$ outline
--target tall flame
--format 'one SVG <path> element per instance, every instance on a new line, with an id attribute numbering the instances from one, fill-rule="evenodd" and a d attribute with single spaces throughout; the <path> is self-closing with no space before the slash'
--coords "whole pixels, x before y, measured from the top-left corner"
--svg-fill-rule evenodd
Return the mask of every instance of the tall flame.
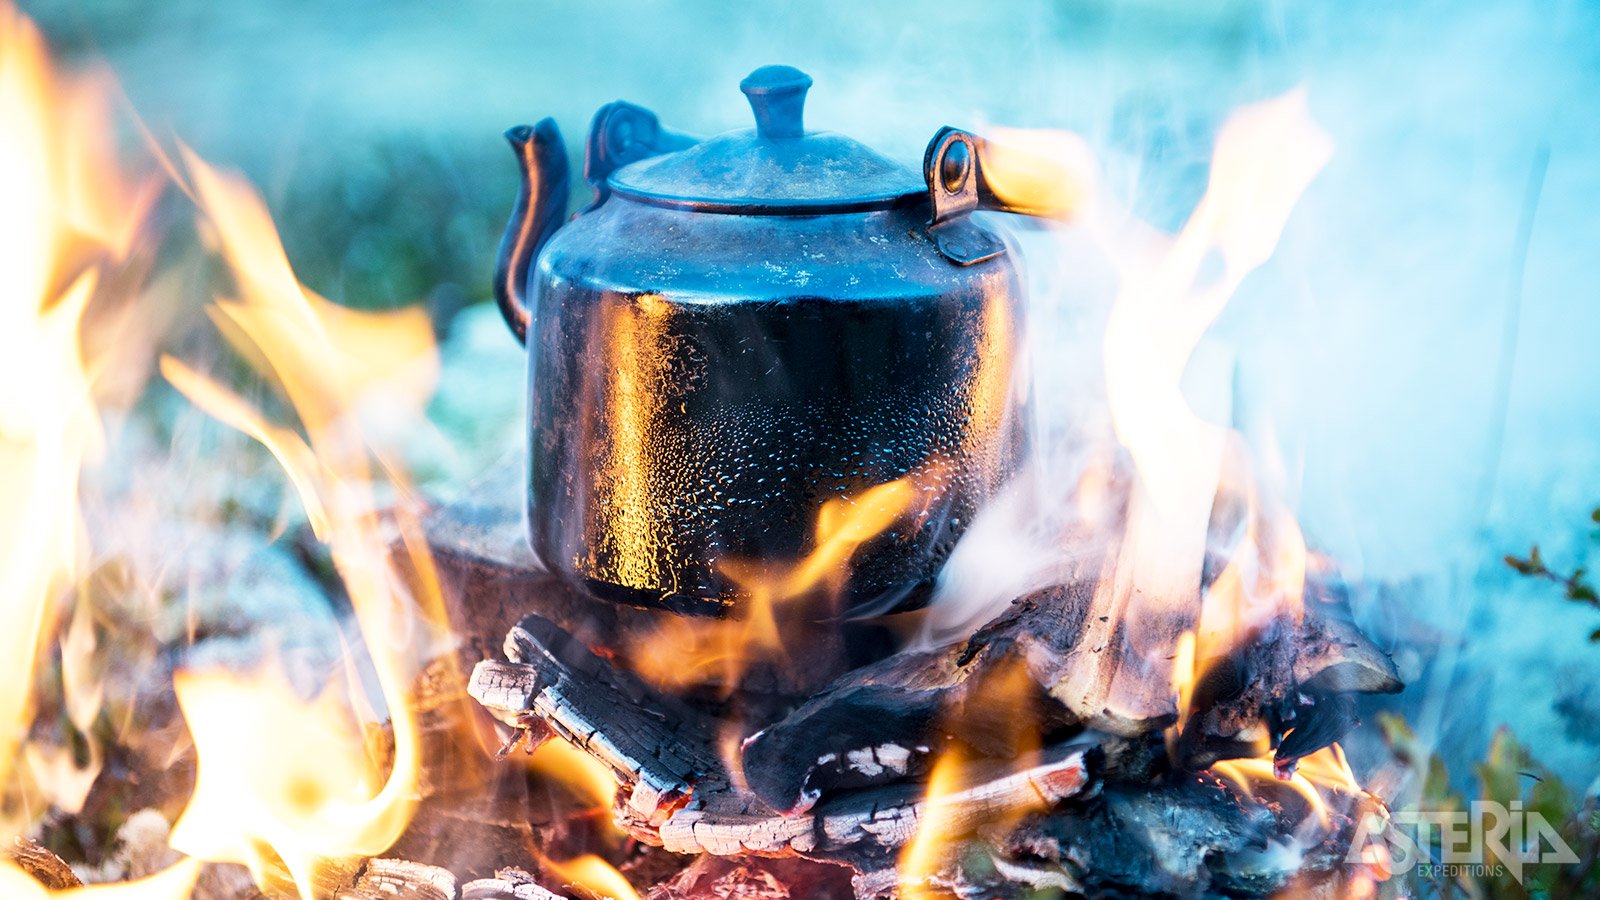
<path id="1" fill-rule="evenodd" d="M 103 439 L 93 391 L 100 366 L 82 350 L 83 315 L 97 289 L 104 266 L 123 260 L 159 186 L 153 179 L 125 179 L 111 152 L 115 132 L 102 78 L 68 79 L 53 72 L 37 29 L 7 2 L 0 0 L 0 371 L 0 555 L 0 654 L 9 670 L 0 684 L 0 783 L 12 784 L 12 773 L 31 718 L 29 693 L 39 641 L 52 627 L 88 549 L 79 517 L 79 469 L 98 454 Z M 71 763 L 33 752 L 35 786 L 69 808 L 79 803 L 95 769 L 79 773 Z M 85 730 L 99 709 L 95 685 L 74 683 L 67 701 L 72 720 Z M 66 654 L 74 663 L 81 658 L 83 630 L 73 630 L 79 643 Z M 91 739 L 91 762 L 100 750 Z"/>
<path id="2" fill-rule="evenodd" d="M 182 672 L 176 682 L 178 701 L 194 735 L 199 760 L 195 797 L 173 829 L 172 846 L 201 859 L 244 863 L 262 880 L 274 854 L 287 868 L 307 900 L 320 859 L 379 854 L 395 840 L 411 818 L 420 763 L 417 724 L 407 696 L 435 624 L 443 621 L 436 585 L 428 585 L 414 598 L 391 560 L 388 539 L 379 524 L 377 486 L 384 478 L 402 491 L 406 487 L 387 461 L 381 433 L 371 413 L 420 412 L 438 374 L 430 324 L 420 308 L 380 314 L 346 311 L 304 289 L 295 278 L 265 207 L 245 182 L 217 172 L 185 151 L 195 194 L 236 277 L 242 298 L 218 300 L 212 315 L 221 330 L 262 375 L 276 384 L 294 407 L 305 433 L 275 425 L 243 400 L 174 359 L 162 358 L 161 372 L 196 405 L 263 442 L 283 465 L 318 536 L 327 542 L 351 601 L 394 731 L 393 767 L 385 779 L 372 761 L 349 709 L 331 689 L 310 704 L 298 699 L 276 671 L 249 678 L 205 672 Z M 361 706 L 360 685 L 347 684 L 349 690 Z"/>
<path id="3" fill-rule="evenodd" d="M 103 439 L 94 391 L 104 364 L 84 353 L 84 315 L 99 286 L 104 266 L 124 260 L 160 186 L 155 178 L 125 179 L 111 152 L 115 134 L 103 79 L 68 79 L 54 72 L 37 29 L 9 3 L 0 0 L 0 198 L 0 396 L 0 657 L 7 667 L 0 681 L 0 784 L 15 785 L 15 766 L 32 717 L 30 692 L 40 639 L 49 631 L 88 551 L 79 513 L 79 471 L 99 453 Z M 78 809 L 104 755 L 88 729 L 99 712 L 101 693 L 84 662 L 94 650 L 87 609 L 78 599 L 62 649 L 68 718 L 89 738 L 90 767 L 80 771 L 67 754 L 29 745 L 27 755 L 33 788 L 64 808 Z M 113 900 L 173 900 L 190 895 L 199 864 L 189 859 L 141 882 L 50 892 L 8 860 L 0 862 L 0 895 L 21 900 L 66 897 Z M 0 818 L 0 841 L 23 825 L 9 809 Z"/>
<path id="4" fill-rule="evenodd" d="M 1298 615 L 1304 575 L 1305 548 L 1293 516 L 1279 504 L 1253 504 L 1249 530 L 1224 576 L 1195 607 L 1214 500 L 1218 497 L 1232 432 L 1199 416 L 1184 397 L 1182 379 L 1201 338 L 1246 276 L 1271 256 L 1295 202 L 1332 155 L 1332 143 L 1310 118 L 1303 89 L 1236 111 L 1219 131 L 1208 190 L 1184 228 L 1150 266 L 1126 269 L 1104 336 L 1104 364 L 1108 403 L 1115 435 L 1134 461 L 1137 473 L 1118 556 L 1100 588 L 1117 594 L 1134 650 L 1179 682 L 1193 678 L 1164 664 L 1177 650 L 1153 623 L 1187 622 L 1198 640 L 1185 652 L 1195 668 L 1232 648 L 1243 633 L 1278 614 Z"/>

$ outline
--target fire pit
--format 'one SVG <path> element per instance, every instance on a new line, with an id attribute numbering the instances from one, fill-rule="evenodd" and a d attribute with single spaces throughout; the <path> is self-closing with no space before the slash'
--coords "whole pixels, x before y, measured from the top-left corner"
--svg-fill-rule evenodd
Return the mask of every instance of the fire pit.
<path id="1" fill-rule="evenodd" d="M 1401 899 L 1421 885 L 1442 896 L 1586 896 L 1600 876 L 1599 786 L 1577 798 L 1506 732 L 1473 756 L 1483 789 L 1471 798 L 1434 752 L 1467 717 L 1437 707 L 1485 692 L 1454 668 L 1468 645 L 1411 617 L 1419 585 L 1360 577 L 1355 555 L 1303 510 L 1305 464 L 1279 436 L 1255 366 L 1216 326 L 1252 286 L 1334 152 L 1302 88 L 1217 115 L 1205 184 L 1160 186 L 1187 218 L 1155 227 L 1115 161 L 1066 131 L 852 122 L 886 152 L 817 127 L 854 105 L 957 96 L 817 60 L 818 81 L 788 65 L 756 68 L 733 91 L 693 65 L 648 85 L 664 116 L 620 99 L 595 113 L 582 152 L 583 207 L 570 217 L 570 152 L 552 118 L 508 131 L 521 183 L 489 282 L 493 226 L 469 197 L 499 192 L 485 163 L 368 196 L 372 221 L 425 211 L 427 243 L 480 243 L 467 277 L 429 282 L 430 307 L 368 308 L 344 275 L 384 236 L 364 228 L 322 296 L 302 281 L 304 246 L 340 231 L 326 222 L 284 242 L 257 189 L 159 128 L 113 111 L 111 84 L 54 68 L 31 22 L 0 0 L 0 360 L 12 388 L 0 394 L 0 623 L 13 669 L 0 687 L 1 896 L 45 900 L 86 883 L 116 900 L 740 900 L 1097 897 Z M 1584 606 L 1597 603 L 1587 571 L 1539 548 L 1508 563 Z M 1551 154 L 1540 151 L 1528 183 L 1515 254 L 1525 253 Z M 1577 735 L 1593 697 L 1566 684 L 1549 703 Z M 701 140 L 676 127 L 736 123 L 748 126 Z"/>

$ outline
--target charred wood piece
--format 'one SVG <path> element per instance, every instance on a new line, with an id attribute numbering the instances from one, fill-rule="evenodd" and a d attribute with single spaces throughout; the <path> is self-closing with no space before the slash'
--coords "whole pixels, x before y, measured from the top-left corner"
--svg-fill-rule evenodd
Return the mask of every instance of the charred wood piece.
<path id="1" fill-rule="evenodd" d="M 696 795 L 686 807 L 673 813 L 657 832 L 666 849 L 684 853 L 784 855 L 799 854 L 815 860 L 847 862 L 858 867 L 881 862 L 912 839 L 922 824 L 926 811 L 925 784 L 909 783 L 836 796 L 797 816 L 779 816 L 752 797 L 726 792 L 704 796 Z M 947 825 L 956 832 L 1021 809 L 1056 805 L 1088 789 L 1096 748 L 1082 744 L 1052 747 L 1041 753 L 1036 764 L 1019 770 L 1010 762 L 988 761 L 975 763 L 961 776 L 968 786 L 941 799 Z"/>
<path id="2" fill-rule="evenodd" d="M 457 878 L 448 870 L 403 859 L 371 859 L 354 885 L 335 894 L 335 900 L 456 900 L 458 893 Z"/>
<path id="3" fill-rule="evenodd" d="M 494 877 L 474 880 L 462 885 L 460 900 L 560 900 L 559 896 L 537 883 L 532 875 L 521 869 L 510 868 L 497 871 Z"/>
<path id="4" fill-rule="evenodd" d="M 1329 694 L 1314 692 L 1297 692 L 1281 704 L 1275 719 L 1279 723 L 1274 761 L 1279 768 L 1291 768 L 1294 762 L 1336 742 L 1360 722 L 1354 698 L 1348 694 Z"/>
<path id="5" fill-rule="evenodd" d="M 523 729 L 528 713 L 538 717 L 553 733 L 608 765 L 624 790 L 621 795 L 631 816 L 647 822 L 660 822 L 660 815 L 687 798 L 696 783 L 726 772 L 715 752 L 711 723 L 695 711 L 657 694 L 615 669 L 549 620 L 530 614 L 511 630 L 504 649 L 511 663 L 484 661 L 475 668 L 468 686 L 469 693 L 503 722 Z"/>

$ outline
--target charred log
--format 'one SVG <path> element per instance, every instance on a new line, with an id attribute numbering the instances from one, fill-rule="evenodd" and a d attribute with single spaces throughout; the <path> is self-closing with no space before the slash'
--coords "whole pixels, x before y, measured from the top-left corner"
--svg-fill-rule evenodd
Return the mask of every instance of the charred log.
<path id="1" fill-rule="evenodd" d="M 335 900 L 456 900 L 458 889 L 456 877 L 448 870 L 403 859 L 374 859 L 369 861 L 354 885 L 334 895 Z"/>
<path id="2" fill-rule="evenodd" d="M 847 862 L 862 869 L 881 864 L 915 834 L 924 812 L 924 785 L 906 780 L 891 786 L 838 794 L 800 815 L 784 816 L 753 794 L 738 787 L 713 749 L 711 723 L 695 711 L 653 694 L 614 669 L 548 621 L 529 616 L 508 637 L 507 650 L 514 663 L 483 662 L 475 669 L 469 691 L 505 722 L 518 723 L 531 712 L 555 733 L 610 765 L 620 784 L 615 811 L 618 821 L 638 838 L 679 853 L 797 855 L 824 861 Z M 1085 743 L 1049 747 L 1024 767 L 1005 759 L 975 762 L 962 781 L 970 786 L 943 801 L 957 819 L 977 821 L 1041 802 L 1057 803 L 1087 789 L 1098 749 Z"/>
<path id="3" fill-rule="evenodd" d="M 493 877 L 474 880 L 462 885 L 460 900 L 561 900 L 557 895 L 540 885 L 532 875 L 522 869 L 508 868 L 497 871 Z"/>
<path id="4" fill-rule="evenodd" d="M 652 888 L 646 900 L 823 900 L 854 900 L 850 869 L 839 866 L 813 862 L 797 858 L 735 860 L 705 854 L 673 878 Z"/>
<path id="5" fill-rule="evenodd" d="M 83 886 L 82 882 L 68 864 L 40 844 L 21 836 L 15 836 L 10 847 L 5 852 L 5 857 L 46 888 L 53 891 L 60 891 Z"/>

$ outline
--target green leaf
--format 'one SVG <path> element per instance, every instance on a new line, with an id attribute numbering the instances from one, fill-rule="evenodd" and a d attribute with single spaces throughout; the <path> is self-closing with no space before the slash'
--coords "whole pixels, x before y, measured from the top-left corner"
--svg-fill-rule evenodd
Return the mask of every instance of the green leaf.
<path id="1" fill-rule="evenodd" d="M 1589 639 L 1591 642 L 1600 643 L 1600 628 L 1597 628 L 1590 634 Z"/>
<path id="2" fill-rule="evenodd" d="M 1600 524 L 1600 507 L 1596 507 L 1591 513 L 1591 518 L 1595 523 Z"/>
<path id="3" fill-rule="evenodd" d="M 1530 561 L 1509 554 L 1504 557 L 1505 563 L 1521 574 L 1524 575 L 1531 575 L 1535 573 L 1535 569 Z"/>

